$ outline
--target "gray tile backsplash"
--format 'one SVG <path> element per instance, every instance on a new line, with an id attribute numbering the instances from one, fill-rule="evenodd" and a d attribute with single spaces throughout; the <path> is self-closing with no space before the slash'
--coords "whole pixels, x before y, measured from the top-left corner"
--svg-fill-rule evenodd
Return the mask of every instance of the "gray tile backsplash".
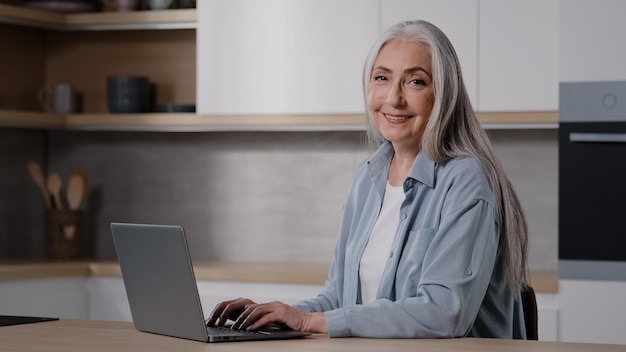
<path id="1" fill-rule="evenodd" d="M 45 247 L 43 235 L 44 231 L 45 211 L 44 201 L 41 193 L 30 177 L 26 165 L 29 160 L 37 161 L 45 167 L 46 161 L 45 149 L 46 133 L 39 130 L 28 130 L 8 128 L 0 128 L 0 258 L 35 258 L 43 256 Z"/>
<path id="2" fill-rule="evenodd" d="M 3 172 L 0 178 L 0 194 L 3 200 L 0 210 L 0 245 L 0 257 L 42 256 L 44 241 L 36 241 L 43 232 L 43 225 L 24 223 L 42 221 L 41 203 L 34 185 L 18 176 L 28 158 L 46 158 L 50 170 L 59 172 L 65 180 L 72 169 L 88 171 L 90 188 L 86 210 L 87 230 L 94 238 L 93 254 L 96 258 L 111 259 L 115 257 L 108 226 L 111 221 L 145 222 L 183 225 L 187 230 L 193 258 L 210 260 L 326 263 L 331 260 L 343 203 L 356 166 L 368 154 L 361 132 L 277 132 L 209 133 L 50 131 L 46 132 L 0 129 L 0 160 Z M 495 148 L 519 193 L 529 219 L 531 235 L 530 246 L 531 269 L 555 269 L 557 265 L 557 130 L 503 130 L 490 132 Z M 7 199 L 20 189 L 26 196 Z M 26 219 L 18 209 L 28 209 Z M 48 153 L 42 154 L 46 144 Z"/>

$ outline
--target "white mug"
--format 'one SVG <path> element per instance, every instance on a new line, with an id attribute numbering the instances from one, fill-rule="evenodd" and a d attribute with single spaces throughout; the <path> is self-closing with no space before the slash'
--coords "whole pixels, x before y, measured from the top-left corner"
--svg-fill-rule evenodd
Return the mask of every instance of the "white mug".
<path id="1" fill-rule="evenodd" d="M 43 109 L 47 112 L 61 114 L 66 114 L 75 112 L 76 108 L 76 95 L 74 89 L 70 84 L 63 83 L 59 83 L 40 90 L 38 98 Z"/>

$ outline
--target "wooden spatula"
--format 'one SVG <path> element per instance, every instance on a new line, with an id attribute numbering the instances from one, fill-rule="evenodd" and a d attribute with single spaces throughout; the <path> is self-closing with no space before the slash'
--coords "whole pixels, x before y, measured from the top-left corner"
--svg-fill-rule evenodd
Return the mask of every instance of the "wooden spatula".
<path id="1" fill-rule="evenodd" d="M 27 164 L 27 168 L 30 175 L 33 180 L 40 190 L 44 199 L 44 203 L 47 208 L 51 208 L 51 202 L 50 195 L 48 191 L 44 175 L 42 171 L 41 167 L 39 163 L 34 161 L 29 161 Z"/>
<path id="2" fill-rule="evenodd" d="M 60 175 L 53 173 L 48 176 L 47 181 L 47 186 L 48 190 L 52 197 L 53 203 L 53 207 L 60 210 L 64 208 L 63 207 L 61 201 L 60 194 L 62 186 L 62 181 Z"/>
<path id="3" fill-rule="evenodd" d="M 85 197 L 86 191 L 86 178 L 83 173 L 79 172 L 72 172 L 69 177 L 67 187 L 67 194 L 66 194 L 68 206 L 69 210 L 77 210 L 80 206 Z M 73 239 L 75 232 L 75 225 L 69 225 L 64 227 L 64 234 L 67 239 Z"/>

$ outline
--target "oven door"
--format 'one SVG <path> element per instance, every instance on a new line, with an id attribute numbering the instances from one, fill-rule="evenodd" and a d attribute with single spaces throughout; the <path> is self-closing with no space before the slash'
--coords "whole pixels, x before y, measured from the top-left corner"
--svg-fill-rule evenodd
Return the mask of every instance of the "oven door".
<path id="1" fill-rule="evenodd" d="M 626 81 L 598 81 L 594 82 L 561 82 L 559 89 L 559 277 L 565 279 L 626 281 Z"/>
<path id="2" fill-rule="evenodd" d="M 559 224 L 560 228 L 559 249 L 559 259 L 582 260 L 626 261 L 626 122 L 607 122 L 603 123 L 561 123 L 559 129 Z"/>
<path id="3" fill-rule="evenodd" d="M 622 262 L 619 267 L 626 265 L 626 122 L 580 122 L 576 123 L 559 123 L 559 252 L 560 268 L 565 276 L 580 275 L 581 269 L 589 270 L 589 260 L 599 273 L 591 273 L 592 278 L 600 278 L 605 275 L 606 265 L 597 265 L 603 262 Z"/>

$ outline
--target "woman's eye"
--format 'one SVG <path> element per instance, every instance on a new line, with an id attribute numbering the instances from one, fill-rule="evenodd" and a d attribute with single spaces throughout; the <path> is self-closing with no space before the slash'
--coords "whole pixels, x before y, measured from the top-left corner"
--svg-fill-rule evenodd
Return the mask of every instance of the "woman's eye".
<path id="1" fill-rule="evenodd" d="M 410 81 L 410 84 L 416 86 L 426 86 L 426 82 L 424 80 L 420 79 L 414 79 Z"/>
<path id="2" fill-rule="evenodd" d="M 378 75 L 380 76 L 375 76 L 374 79 L 376 81 L 384 81 L 388 79 L 384 76 Z"/>

